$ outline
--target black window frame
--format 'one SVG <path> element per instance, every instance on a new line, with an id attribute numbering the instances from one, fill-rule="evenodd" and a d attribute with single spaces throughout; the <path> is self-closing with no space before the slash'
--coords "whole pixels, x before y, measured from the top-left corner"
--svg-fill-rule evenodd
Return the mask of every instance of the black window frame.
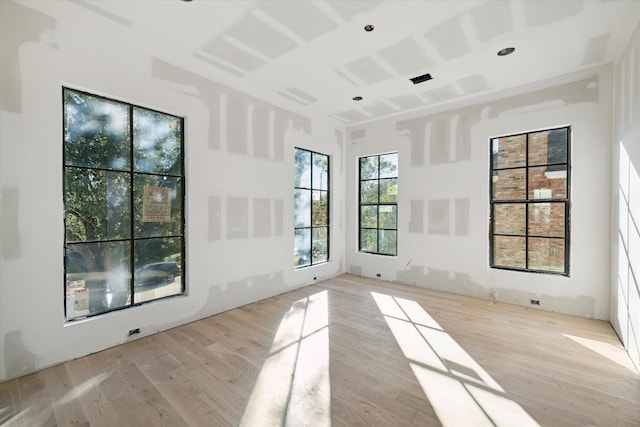
<path id="1" fill-rule="evenodd" d="M 331 157 L 330 155 L 307 149 L 298 147 L 294 147 L 294 164 L 296 160 L 295 152 L 298 151 L 309 153 L 311 160 L 309 174 L 310 172 L 310 187 L 305 187 L 297 186 L 294 181 L 294 194 L 299 190 L 308 191 L 310 194 L 310 217 L 309 226 L 297 226 L 295 223 L 295 200 L 294 203 L 294 255 L 296 250 L 295 241 L 296 231 L 308 229 L 310 233 L 310 248 L 309 246 L 310 262 L 307 264 L 299 265 L 293 264 L 296 270 L 326 263 L 330 261 L 330 244 L 331 222 Z M 326 225 L 314 225 L 313 192 L 322 192 L 326 193 L 327 206 L 326 221 Z M 313 159 L 314 155 L 325 157 L 327 162 L 327 179 L 326 190 L 319 188 L 314 184 L 313 165 Z M 316 260 L 313 249 L 314 247 L 314 229 L 320 229 L 326 227 L 326 259 Z"/>
<path id="2" fill-rule="evenodd" d="M 380 163 L 380 157 L 391 155 L 396 155 L 396 166 L 398 163 L 399 153 L 396 151 L 372 155 L 362 156 L 358 158 L 358 249 L 360 253 L 395 257 L 398 256 L 398 211 L 397 188 L 396 189 L 396 198 L 395 202 L 380 202 L 380 195 L 381 187 L 380 181 L 395 178 L 398 182 L 398 168 L 394 177 L 390 177 L 380 178 L 380 172 L 381 168 Z M 380 206 L 390 206 L 395 207 L 396 217 L 395 228 L 380 227 Z M 393 253 L 380 252 L 380 238 L 381 240 L 380 230 L 394 231 L 396 234 L 395 245 Z M 362 183 L 365 181 L 377 181 L 378 194 L 376 202 L 362 202 Z M 362 179 L 362 159 L 377 158 L 378 169 L 376 178 Z M 377 230 L 376 251 L 364 250 L 362 246 L 362 230 Z M 374 205 L 377 209 L 376 227 L 363 227 L 362 220 L 362 211 L 363 207 L 370 207 Z"/>
<path id="3" fill-rule="evenodd" d="M 491 268 L 534 273 L 557 275 L 570 277 L 571 193 L 571 164 L 572 126 L 563 126 L 499 136 L 489 137 L 489 264 Z M 529 267 L 529 238 L 544 239 L 559 239 L 559 237 L 539 235 L 529 233 L 529 206 L 541 203 L 559 203 L 564 205 L 564 267 L 563 271 L 548 270 Z M 548 172 L 554 172 L 566 170 L 566 197 L 536 198 L 530 198 L 529 175 L 530 168 L 546 167 Z M 554 161 L 554 154 L 548 150 L 553 144 L 553 150 L 557 150 L 557 141 L 552 142 L 548 140 L 547 163 L 541 163 L 529 164 L 529 141 L 530 135 L 543 132 L 552 132 L 560 130 L 566 130 L 566 161 Z M 494 236 L 512 236 L 525 238 L 525 268 L 495 264 Z M 524 168 L 525 172 L 524 180 L 525 184 L 525 199 L 516 199 L 494 200 L 494 176 L 501 170 L 515 170 Z M 494 209 L 496 205 L 524 204 L 525 223 L 524 224 L 525 230 L 524 234 L 503 234 L 494 232 Z M 497 158 L 493 152 L 493 144 L 496 139 L 515 137 L 525 135 L 525 165 L 497 168 Z"/>
<path id="4" fill-rule="evenodd" d="M 62 86 L 62 154 L 63 162 L 62 173 L 64 214 L 63 218 L 64 240 L 63 260 L 64 270 L 63 302 L 65 319 L 67 323 L 118 311 L 169 298 L 185 295 L 187 282 L 186 273 L 186 227 L 185 204 L 187 191 L 185 165 L 185 118 L 177 115 L 156 110 L 113 98 L 70 87 Z M 67 240 L 67 172 L 72 169 L 81 170 L 93 170 L 106 173 L 115 172 L 129 175 L 129 228 L 128 237 L 124 238 L 71 241 Z M 76 317 L 69 318 L 66 301 L 67 295 L 67 273 L 68 247 L 74 245 L 112 242 L 129 242 L 129 273 L 128 277 L 130 297 L 130 303 Z M 67 124 L 66 107 L 66 92 L 74 92 L 81 96 L 85 96 L 124 106 L 128 109 L 128 155 L 129 167 L 121 168 L 99 166 L 91 166 L 67 164 L 65 141 Z M 135 170 L 134 153 L 134 110 L 171 117 L 179 121 L 180 125 L 179 142 L 179 163 L 180 173 L 158 173 Z M 135 235 L 135 227 L 136 181 L 135 177 L 160 177 L 164 179 L 174 179 L 180 183 L 179 199 L 180 205 L 180 213 L 179 234 L 140 237 Z M 176 261 L 181 279 L 181 292 L 135 302 L 136 291 L 135 276 L 136 267 L 143 267 L 136 264 L 136 246 L 134 242 L 151 241 L 155 239 L 180 239 L 180 262 Z"/>

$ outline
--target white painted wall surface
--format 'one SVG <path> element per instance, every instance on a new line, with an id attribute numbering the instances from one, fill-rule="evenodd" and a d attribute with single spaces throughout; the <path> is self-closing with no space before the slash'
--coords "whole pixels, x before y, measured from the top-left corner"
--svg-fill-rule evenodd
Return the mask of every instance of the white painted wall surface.
<path id="1" fill-rule="evenodd" d="M 528 306 L 531 299 L 539 299 L 541 309 L 598 319 L 609 319 L 610 221 L 612 67 L 601 67 L 519 89 L 494 99 L 452 106 L 446 111 L 423 111 L 347 128 L 347 271 L 372 277 L 379 273 L 382 278 L 457 293 L 487 298 L 495 291 L 498 300 Z M 489 137 L 570 125 L 572 130 L 571 247 L 570 277 L 499 270 L 489 267 L 488 221 L 489 203 Z M 391 151 L 399 151 L 398 226 L 398 257 L 393 257 L 358 253 L 357 157 Z"/>
<path id="2" fill-rule="evenodd" d="M 640 372 L 640 25 L 636 30 L 626 50 L 615 66 L 614 137 L 613 143 L 612 222 L 612 235 L 611 322 L 636 367 Z"/>
<path id="3" fill-rule="evenodd" d="M 52 1 L 37 4 L 60 18 L 13 3 L 0 1 L 2 23 L 0 133 L 0 197 L 2 218 L 0 256 L 0 381 L 107 348 L 126 341 L 129 329 L 140 328 L 143 336 L 283 292 L 344 272 L 344 174 L 342 126 L 329 120 L 305 117 L 216 82 L 216 76 L 199 76 L 162 61 L 152 53 L 133 30 L 93 13 L 75 17 L 72 4 Z M 64 321 L 62 125 L 62 85 L 185 117 L 186 211 L 186 269 L 188 294 L 68 324 Z M 295 146 L 331 155 L 332 203 L 331 260 L 324 265 L 293 271 L 293 153 Z M 269 214 L 269 221 L 253 221 Z"/>

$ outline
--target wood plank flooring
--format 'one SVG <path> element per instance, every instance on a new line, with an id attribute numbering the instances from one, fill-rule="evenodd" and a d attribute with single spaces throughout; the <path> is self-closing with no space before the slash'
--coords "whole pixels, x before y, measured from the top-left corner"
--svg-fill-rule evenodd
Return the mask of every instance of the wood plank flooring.
<path id="1" fill-rule="evenodd" d="M 640 377 L 632 367 L 609 323 L 583 319 L 365 278 L 345 275 L 150 336 L 0 384 L 0 424 L 8 426 L 352 426 L 640 426 Z"/>

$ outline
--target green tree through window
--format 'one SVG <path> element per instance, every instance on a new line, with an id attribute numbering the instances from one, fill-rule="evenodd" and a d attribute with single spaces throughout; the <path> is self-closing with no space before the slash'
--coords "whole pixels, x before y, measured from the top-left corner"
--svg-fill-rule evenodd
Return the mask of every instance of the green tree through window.
<path id="1" fill-rule="evenodd" d="M 296 148 L 294 155 L 295 171 L 294 194 L 294 267 L 303 267 L 328 261 L 329 255 L 329 157 L 323 154 Z"/>
<path id="2" fill-rule="evenodd" d="M 398 153 L 393 153 L 363 157 L 359 159 L 359 221 L 360 227 L 359 250 L 363 252 L 387 255 L 397 255 L 397 205 L 398 183 Z"/>
<path id="3" fill-rule="evenodd" d="M 184 225 L 183 119 L 79 91 L 63 88 L 64 113 L 64 138 L 65 278 L 66 320 L 89 316 L 133 305 L 153 299 L 183 293 L 184 289 Z"/>

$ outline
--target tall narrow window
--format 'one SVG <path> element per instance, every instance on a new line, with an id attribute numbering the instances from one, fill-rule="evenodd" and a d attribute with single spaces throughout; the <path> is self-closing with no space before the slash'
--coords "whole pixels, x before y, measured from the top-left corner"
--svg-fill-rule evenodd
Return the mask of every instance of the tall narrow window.
<path id="1" fill-rule="evenodd" d="M 325 262 L 329 259 L 329 156 L 307 150 L 296 148 L 295 153 L 294 214 L 294 265 L 298 268 Z"/>
<path id="2" fill-rule="evenodd" d="M 389 153 L 359 158 L 359 250 L 363 252 L 386 255 L 397 255 L 397 205 L 398 183 L 398 153 Z"/>
<path id="3" fill-rule="evenodd" d="M 490 263 L 492 267 L 527 271 L 569 274 L 570 148 L 570 127 L 553 129 L 490 139 L 491 170 L 490 177 L 491 216 L 490 221 Z"/>
<path id="4" fill-rule="evenodd" d="M 184 251 L 185 243 L 184 228 L 183 118 L 74 90 L 63 87 L 63 137 L 65 232 L 65 303 L 67 320 L 90 316 L 177 294 L 184 293 Z"/>

